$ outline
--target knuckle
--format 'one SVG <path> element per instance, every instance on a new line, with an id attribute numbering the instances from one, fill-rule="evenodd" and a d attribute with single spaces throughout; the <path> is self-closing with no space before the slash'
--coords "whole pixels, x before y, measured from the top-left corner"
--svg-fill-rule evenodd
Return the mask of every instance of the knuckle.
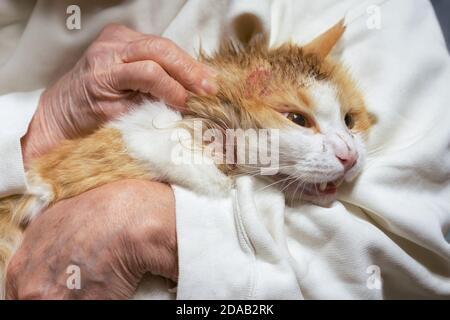
<path id="1" fill-rule="evenodd" d="M 101 41 L 96 41 L 90 46 L 89 46 L 84 55 L 88 63 L 90 63 L 98 59 L 99 57 L 104 56 L 105 52 L 106 52 L 110 49 L 107 42 Z"/>
<path id="2" fill-rule="evenodd" d="M 107 34 L 106 35 L 110 34 L 115 33 L 123 29 L 124 27 L 124 26 L 118 23 L 109 23 L 102 29 L 101 34 L 103 35 Z"/>
<path id="3" fill-rule="evenodd" d="M 85 55 L 86 60 L 89 61 L 93 60 L 98 54 L 99 46 L 99 42 L 95 42 L 86 50 Z"/>
<path id="4" fill-rule="evenodd" d="M 114 43 L 103 40 L 97 40 L 99 41 L 95 41 L 91 46 L 90 45 L 86 51 L 86 56 L 89 58 L 97 57 L 100 55 L 104 55 L 110 53 L 118 46 Z"/>
<path id="5" fill-rule="evenodd" d="M 192 63 L 184 62 L 180 67 L 181 73 L 181 80 L 185 85 L 192 86 L 196 84 L 198 75 L 197 68 Z"/>
<path id="6" fill-rule="evenodd" d="M 89 55 L 96 50 L 100 45 L 102 41 L 102 40 L 97 39 L 91 43 L 85 51 L 85 55 Z"/>
<path id="7" fill-rule="evenodd" d="M 171 48 L 172 44 L 171 40 L 159 37 L 152 37 L 146 40 L 146 47 L 147 49 L 152 51 L 156 54 L 164 54 Z"/>
<path id="8" fill-rule="evenodd" d="M 152 77 L 157 77 L 159 74 L 160 67 L 159 66 L 156 62 L 152 61 L 146 61 L 146 62 L 142 64 L 142 70 L 147 76 Z"/>

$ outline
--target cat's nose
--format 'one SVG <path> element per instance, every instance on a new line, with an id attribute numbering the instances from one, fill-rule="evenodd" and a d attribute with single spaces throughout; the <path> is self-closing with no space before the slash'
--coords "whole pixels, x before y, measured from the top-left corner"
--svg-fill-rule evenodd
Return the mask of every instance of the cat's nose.
<path id="1" fill-rule="evenodd" d="M 357 161 L 357 157 L 356 152 L 355 152 L 350 151 L 345 154 L 337 154 L 335 155 L 336 157 L 341 163 L 346 171 L 349 170 L 354 167 Z"/>
<path id="2" fill-rule="evenodd" d="M 347 140 L 340 135 L 332 136 L 331 143 L 335 156 L 344 167 L 346 171 L 352 168 L 356 164 L 358 155 L 355 148 L 351 147 L 351 142 Z"/>

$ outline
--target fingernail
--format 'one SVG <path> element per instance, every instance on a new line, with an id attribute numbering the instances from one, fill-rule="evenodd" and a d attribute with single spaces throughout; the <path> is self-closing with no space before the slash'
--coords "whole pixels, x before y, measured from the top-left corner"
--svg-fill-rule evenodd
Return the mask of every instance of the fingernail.
<path id="1" fill-rule="evenodd" d="M 216 94 L 218 89 L 217 90 L 217 85 L 212 81 L 207 79 L 203 79 L 201 82 L 201 90 L 205 92 L 207 94 Z"/>

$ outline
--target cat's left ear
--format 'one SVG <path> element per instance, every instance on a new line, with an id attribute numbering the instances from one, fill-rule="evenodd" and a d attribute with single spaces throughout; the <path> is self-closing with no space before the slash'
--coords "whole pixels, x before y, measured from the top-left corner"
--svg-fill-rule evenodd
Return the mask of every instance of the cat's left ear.
<path id="1" fill-rule="evenodd" d="M 308 53 L 314 53 L 321 61 L 325 59 L 329 54 L 343 34 L 346 29 L 344 17 L 336 24 L 303 47 L 304 51 Z"/>

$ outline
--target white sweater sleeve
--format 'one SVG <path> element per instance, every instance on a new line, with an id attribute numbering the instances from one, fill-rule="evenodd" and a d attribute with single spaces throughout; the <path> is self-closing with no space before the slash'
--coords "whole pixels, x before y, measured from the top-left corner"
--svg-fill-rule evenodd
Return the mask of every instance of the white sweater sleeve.
<path id="1" fill-rule="evenodd" d="M 42 89 L 30 92 L 12 93 L 0 96 L 0 191 L 0 197 L 2 197 L 17 193 L 23 192 L 26 186 L 25 174 L 22 155 L 21 144 L 21 139 L 27 132 L 28 126 L 37 107 Z"/>
<path id="2" fill-rule="evenodd" d="M 176 202 L 176 210 L 179 268 L 177 299 L 299 299 L 303 298 L 294 270 L 291 266 L 285 252 L 278 249 L 283 246 L 274 242 L 260 216 L 262 212 L 255 204 L 253 185 L 250 178 L 243 177 L 236 180 L 236 186 L 228 197 L 218 198 L 205 197 L 178 186 L 173 186 Z M 282 242 L 286 238 L 282 234 L 284 219 L 284 197 L 279 193 L 266 192 L 262 197 L 268 205 L 263 208 L 264 214 L 271 217 L 271 233 Z"/>

